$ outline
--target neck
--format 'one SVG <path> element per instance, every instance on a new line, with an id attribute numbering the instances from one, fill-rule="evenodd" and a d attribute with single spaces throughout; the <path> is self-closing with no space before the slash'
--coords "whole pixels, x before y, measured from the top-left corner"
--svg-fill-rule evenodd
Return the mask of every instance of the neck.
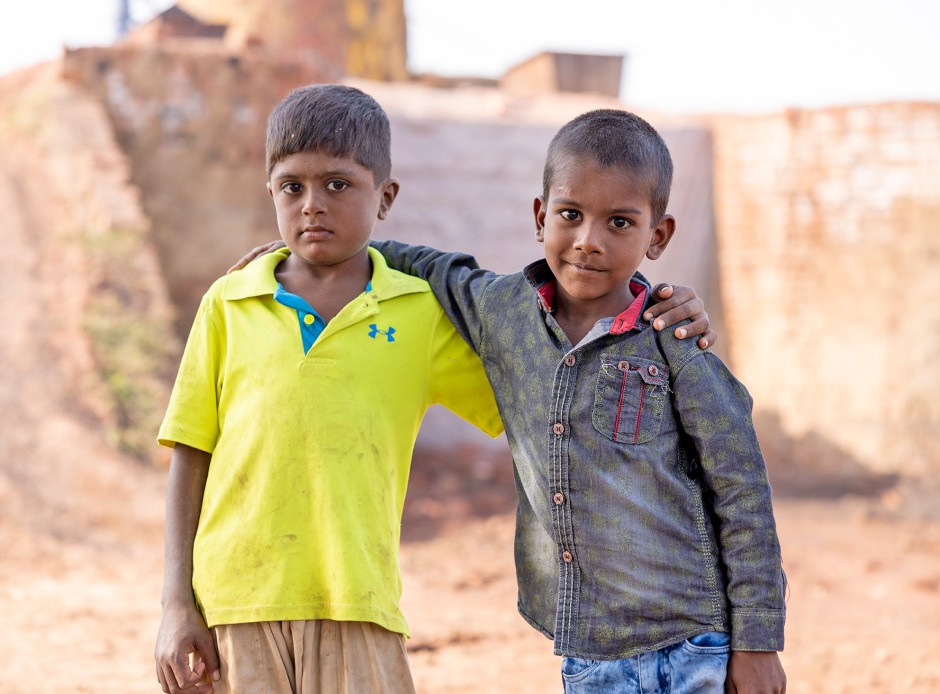
<path id="1" fill-rule="evenodd" d="M 284 282 L 315 285 L 319 286 L 326 285 L 332 286 L 349 282 L 364 285 L 371 278 L 372 268 L 367 248 L 363 248 L 362 251 L 347 259 L 336 264 L 326 265 L 311 263 L 306 261 L 294 254 L 287 257 L 276 269 L 275 275 L 282 284 L 288 289 Z"/>
<path id="2" fill-rule="evenodd" d="M 602 319 L 616 316 L 625 310 L 634 299 L 628 284 L 624 284 L 622 290 L 594 299 L 580 299 L 569 294 L 558 284 L 555 300 L 555 318 L 568 337 L 572 345 L 577 344 L 592 328 L 596 322 Z"/>
<path id="3" fill-rule="evenodd" d="M 372 265 L 366 249 L 361 253 L 336 265 L 316 265 L 307 263 L 293 255 L 281 262 L 275 271 L 275 277 L 285 290 L 302 297 L 328 322 L 347 304 L 364 290 L 372 275 Z"/>

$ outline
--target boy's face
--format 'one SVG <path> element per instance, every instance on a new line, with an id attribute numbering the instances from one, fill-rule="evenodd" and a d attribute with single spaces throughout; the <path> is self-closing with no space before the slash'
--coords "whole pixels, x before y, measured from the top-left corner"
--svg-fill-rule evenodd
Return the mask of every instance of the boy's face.
<path id="1" fill-rule="evenodd" d="M 658 259 L 672 236 L 676 223 L 670 215 L 653 221 L 647 184 L 630 171 L 617 167 L 602 166 L 589 157 L 569 157 L 557 168 L 546 200 L 540 196 L 534 202 L 537 240 L 544 243 L 546 259 L 557 281 L 556 299 L 560 310 L 576 310 L 595 317 L 612 316 L 622 312 L 632 300 L 628 282 L 644 257 Z"/>
<path id="2" fill-rule="evenodd" d="M 293 256 L 312 265 L 333 266 L 365 253 L 376 221 L 385 218 L 397 194 L 399 186 L 395 179 L 389 179 L 376 188 L 372 172 L 349 157 L 337 157 L 314 151 L 288 155 L 273 167 L 267 186 L 274 203 L 280 234 Z"/>

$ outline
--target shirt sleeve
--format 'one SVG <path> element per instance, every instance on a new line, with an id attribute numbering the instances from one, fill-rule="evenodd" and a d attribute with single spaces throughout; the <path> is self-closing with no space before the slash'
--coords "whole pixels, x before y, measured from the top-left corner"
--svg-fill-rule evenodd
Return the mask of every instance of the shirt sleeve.
<path id="1" fill-rule="evenodd" d="M 161 445 L 172 447 L 179 443 L 211 453 L 215 448 L 220 432 L 218 409 L 221 390 L 221 366 L 223 359 L 224 342 L 216 322 L 216 312 L 210 290 L 201 301 L 188 338 L 164 419 L 159 431 L 157 440 Z"/>
<path id="2" fill-rule="evenodd" d="M 732 650 L 783 651 L 784 635 L 786 579 L 781 564 L 781 552 L 773 513 L 769 480 L 752 419 L 752 400 L 748 392 L 719 358 L 710 352 L 687 347 L 663 331 L 661 339 L 673 356 L 669 361 L 674 374 L 672 386 L 680 428 L 690 439 L 697 455 L 697 463 L 715 519 L 720 556 L 727 574 L 727 595 L 730 606 L 731 628 Z"/>
<path id="3" fill-rule="evenodd" d="M 435 330 L 430 356 L 431 374 L 430 383 L 431 401 L 445 407 L 494 438 L 503 432 L 503 426 L 492 389 L 486 376 L 481 360 L 458 333 L 442 311 Z"/>
<path id="4" fill-rule="evenodd" d="M 436 298 L 460 335 L 479 354 L 483 343 L 483 306 L 487 289 L 500 275 L 480 268 L 472 256 L 461 253 L 448 253 L 424 246 L 416 246 L 394 241 L 374 241 L 370 244 L 383 254 L 389 267 L 404 273 L 419 277 L 428 282 Z"/>

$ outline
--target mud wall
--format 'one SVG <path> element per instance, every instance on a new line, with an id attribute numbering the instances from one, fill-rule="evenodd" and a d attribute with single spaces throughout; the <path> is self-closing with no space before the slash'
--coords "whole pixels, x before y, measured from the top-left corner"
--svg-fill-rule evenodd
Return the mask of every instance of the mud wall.
<path id="1" fill-rule="evenodd" d="M 850 458 L 870 469 L 919 475 L 940 471 L 940 396 L 940 200 L 940 104 L 905 103 L 782 113 L 769 116 L 714 119 L 716 214 L 723 299 L 733 363 L 761 409 L 770 414 L 780 435 L 815 444 L 802 451 L 812 465 L 825 465 L 833 456 Z"/>
<path id="2" fill-rule="evenodd" d="M 31 400 L 22 408 L 48 407 L 46 425 L 56 420 L 61 408 L 84 429 L 101 430 L 111 445 L 142 460 L 154 456 L 153 433 L 161 420 L 166 403 L 168 381 L 172 379 L 180 346 L 171 327 L 174 311 L 150 236 L 151 224 L 141 205 L 140 191 L 130 182 L 132 165 L 116 141 L 106 110 L 87 92 L 61 81 L 57 65 L 49 65 L 0 80 L 0 137 L 3 163 L 17 174 L 10 179 L 16 193 L 13 209 L 5 209 L 2 236 L 7 252 L 19 254 L 27 263 L 22 277 L 6 277 L 5 291 L 22 298 L 23 316 L 42 315 L 41 323 L 29 323 L 20 331 L 8 323 L 5 338 L 13 346 L 26 339 L 29 353 L 45 360 L 39 373 L 17 373 L 14 378 L 28 381 L 18 395 Z M 10 436 L 36 436 L 34 431 L 10 431 Z"/>
<path id="3" fill-rule="evenodd" d="M 322 78 L 306 64 L 275 61 L 225 51 L 126 47 L 78 50 L 67 53 L 63 70 L 70 80 L 100 99 L 111 119 L 117 139 L 132 163 L 132 181 L 142 192 L 143 207 L 152 224 L 152 236 L 174 304 L 178 307 L 177 332 L 185 336 L 203 291 L 246 250 L 258 244 L 259 230 L 276 230 L 265 183 L 264 148 L 266 122 L 271 109 L 294 87 Z"/>
<path id="4" fill-rule="evenodd" d="M 227 43 L 238 48 L 254 45 L 281 59 L 311 63 L 329 81 L 335 81 L 346 74 L 374 80 L 405 80 L 408 76 L 406 65 L 406 32 L 403 0 L 257 0 L 182 0 L 179 5 L 202 20 L 228 24 Z"/>

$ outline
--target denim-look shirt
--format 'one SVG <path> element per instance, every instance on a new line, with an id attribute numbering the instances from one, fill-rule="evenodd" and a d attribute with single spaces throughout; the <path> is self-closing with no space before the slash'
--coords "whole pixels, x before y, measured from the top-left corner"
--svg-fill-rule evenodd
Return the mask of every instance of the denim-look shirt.
<path id="1" fill-rule="evenodd" d="M 744 387 L 713 353 L 699 349 L 694 340 L 678 341 L 671 330 L 658 332 L 642 319 L 651 292 L 649 283 L 637 272 L 630 283 L 635 299 L 621 314 L 598 322 L 579 344 L 573 347 L 552 314 L 555 279 L 544 259 L 529 266 L 522 273 L 499 275 L 479 269 L 472 257 L 390 242 L 375 242 L 392 267 L 425 278 L 458 331 L 479 354 L 495 394 L 513 458 L 518 500 L 515 545 L 519 611 L 532 626 L 554 641 L 555 654 L 596 659 L 618 659 L 658 649 L 706 631 L 730 631 L 733 650 L 777 651 L 784 646 L 785 585 L 766 469 L 752 423 L 752 401 Z"/>

